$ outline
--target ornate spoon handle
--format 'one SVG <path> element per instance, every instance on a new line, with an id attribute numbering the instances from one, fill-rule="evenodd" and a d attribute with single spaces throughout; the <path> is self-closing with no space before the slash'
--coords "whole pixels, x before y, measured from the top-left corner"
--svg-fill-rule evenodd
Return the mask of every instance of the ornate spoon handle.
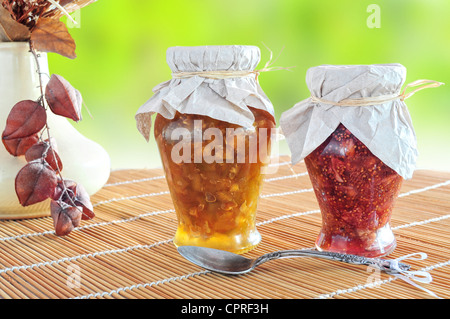
<path id="1" fill-rule="evenodd" d="M 352 264 L 365 265 L 374 267 L 391 274 L 399 273 L 399 270 L 406 271 L 410 269 L 409 265 L 393 260 L 389 260 L 378 258 L 368 258 L 356 255 L 335 253 L 336 252 L 328 252 L 312 250 L 286 250 L 269 253 L 261 256 L 254 261 L 253 268 L 267 261 L 282 258 L 305 257 L 314 257 L 345 262 Z"/>

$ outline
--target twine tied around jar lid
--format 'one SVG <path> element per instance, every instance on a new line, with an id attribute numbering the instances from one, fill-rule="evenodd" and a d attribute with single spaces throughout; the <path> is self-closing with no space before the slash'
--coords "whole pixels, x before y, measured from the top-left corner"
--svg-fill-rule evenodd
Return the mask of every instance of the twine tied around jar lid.
<path id="1" fill-rule="evenodd" d="M 250 76 L 254 76 L 257 81 L 259 74 L 263 72 L 275 71 L 280 70 L 289 70 L 293 67 L 270 67 L 276 60 L 272 61 L 273 59 L 273 52 L 266 46 L 270 53 L 270 57 L 262 69 L 254 70 L 221 70 L 199 71 L 194 71 L 176 72 L 172 73 L 172 79 L 185 79 L 197 76 L 209 79 L 223 79 L 240 78 Z"/>
<path id="2" fill-rule="evenodd" d="M 381 104 L 394 100 L 399 99 L 403 101 L 411 96 L 418 91 L 428 88 L 438 87 L 445 84 L 437 81 L 421 79 L 410 83 L 405 86 L 401 94 L 382 95 L 375 97 L 369 97 L 354 99 L 345 99 L 338 102 L 327 100 L 311 95 L 311 101 L 315 103 L 320 103 L 333 105 L 340 106 L 367 106 Z M 412 87 L 418 87 L 410 92 L 406 94 L 406 90 Z"/>

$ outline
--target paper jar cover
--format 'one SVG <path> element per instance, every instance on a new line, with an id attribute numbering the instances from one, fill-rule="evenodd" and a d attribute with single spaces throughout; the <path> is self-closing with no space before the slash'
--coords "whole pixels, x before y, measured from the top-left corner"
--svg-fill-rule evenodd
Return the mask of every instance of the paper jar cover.
<path id="1" fill-rule="evenodd" d="M 168 119 L 173 119 L 176 112 L 202 115 L 230 123 L 239 125 L 245 128 L 253 128 L 254 117 L 248 106 L 266 111 L 274 117 L 274 112 L 272 104 L 263 91 L 258 83 L 255 73 L 241 71 L 254 71 L 260 60 L 260 51 L 258 47 L 252 46 L 245 46 L 234 45 L 230 46 L 171 47 L 167 51 L 167 62 L 173 74 L 194 73 L 184 78 L 174 78 L 158 85 L 153 90 L 154 94 L 145 104 L 140 107 L 135 116 L 138 129 L 148 142 L 151 131 L 151 116 L 156 112 Z M 210 78 L 200 75 L 195 75 L 195 72 L 205 73 L 215 71 L 236 72 L 236 77 Z"/>
<path id="2" fill-rule="evenodd" d="M 403 100 L 399 98 L 392 99 L 379 104 L 361 106 L 333 105 L 345 100 L 398 96 L 406 76 L 406 68 L 399 64 L 387 64 L 383 65 L 350 65 L 346 66 L 324 65 L 311 68 L 307 71 L 306 82 L 312 96 L 298 103 L 281 115 L 280 124 L 282 131 L 285 136 L 292 155 L 292 162 L 296 163 L 302 160 L 324 142 L 335 130 L 341 123 L 357 137 L 376 156 L 405 179 L 411 178 L 414 170 L 418 153 L 415 134 L 409 112 Z M 327 103 L 319 102 L 312 97 L 316 97 Z"/>

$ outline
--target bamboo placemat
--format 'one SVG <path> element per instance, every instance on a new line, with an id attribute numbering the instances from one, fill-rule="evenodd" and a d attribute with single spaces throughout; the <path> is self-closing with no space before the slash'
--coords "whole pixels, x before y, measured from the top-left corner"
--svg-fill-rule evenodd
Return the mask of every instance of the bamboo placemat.
<path id="1" fill-rule="evenodd" d="M 434 298 L 429 294 L 395 277 L 370 271 L 367 267 L 309 258 L 282 259 L 263 264 L 254 271 L 245 275 L 229 276 L 212 273 L 192 264 L 181 257 L 172 242 L 177 222 L 162 169 L 148 170 L 124 170 L 112 172 L 110 179 L 103 189 L 92 197 L 96 215 L 94 220 L 84 222 L 67 237 L 54 236 L 51 217 L 23 220 L 0 220 L 0 298 L 27 299 L 86 298 L 171 299 L 230 299 L 365 298 Z M 397 248 L 388 258 L 395 258 L 415 252 L 425 252 L 428 259 L 407 261 L 414 270 L 428 270 L 434 280 L 428 284 L 419 284 L 445 299 L 450 298 L 450 173 L 427 171 L 416 171 L 412 180 L 405 181 L 394 211 L 391 224 L 398 242 Z M 245 255 L 253 256 L 280 249 L 312 248 L 321 224 L 320 214 L 304 164 L 290 165 L 288 157 L 281 157 L 270 165 L 277 173 L 267 175 L 261 196 L 257 220 L 263 239 L 260 246 Z"/>

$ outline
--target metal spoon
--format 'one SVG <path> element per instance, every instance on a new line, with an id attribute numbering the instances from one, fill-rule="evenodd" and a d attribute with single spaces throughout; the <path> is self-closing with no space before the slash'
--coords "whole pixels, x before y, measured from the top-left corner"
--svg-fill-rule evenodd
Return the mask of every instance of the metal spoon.
<path id="1" fill-rule="evenodd" d="M 389 260 L 378 258 L 368 258 L 360 256 L 347 254 L 343 254 L 332 252 L 326 252 L 314 250 L 285 250 L 268 253 L 254 259 L 250 259 L 243 256 L 222 250 L 196 246 L 179 246 L 178 251 L 182 256 L 191 262 L 206 269 L 216 272 L 227 274 L 241 274 L 249 272 L 266 261 L 282 258 L 303 257 L 315 257 L 344 262 L 352 264 L 372 266 L 389 274 L 396 274 L 410 269 L 409 265 L 401 263 L 395 260 Z"/>

